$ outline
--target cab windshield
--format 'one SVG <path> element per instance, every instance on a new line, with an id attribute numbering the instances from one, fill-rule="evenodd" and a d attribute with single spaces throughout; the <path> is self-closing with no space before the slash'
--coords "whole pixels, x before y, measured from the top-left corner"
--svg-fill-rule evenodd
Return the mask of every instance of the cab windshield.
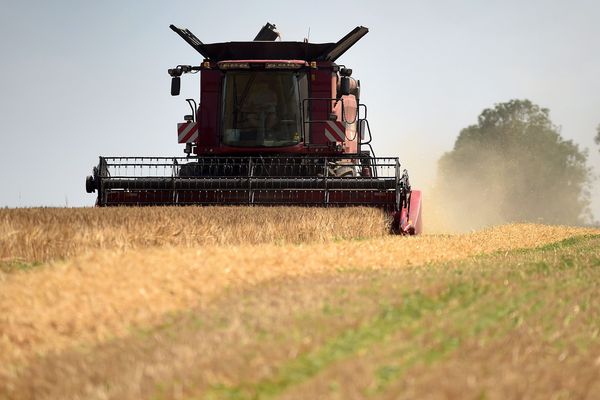
<path id="1" fill-rule="evenodd" d="M 296 71 L 232 71 L 227 73 L 225 77 L 223 115 L 223 143 L 231 146 L 254 147 L 274 147 L 289 146 L 297 144 L 301 141 L 301 118 L 300 114 L 302 93 L 306 91 L 306 73 Z"/>

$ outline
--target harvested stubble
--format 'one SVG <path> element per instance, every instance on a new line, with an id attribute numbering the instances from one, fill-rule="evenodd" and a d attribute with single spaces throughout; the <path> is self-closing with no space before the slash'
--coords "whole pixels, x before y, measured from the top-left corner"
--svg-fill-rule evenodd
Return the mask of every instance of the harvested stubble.
<path id="1" fill-rule="evenodd" d="M 199 247 L 195 249 L 176 247 L 141 249 L 111 252 L 95 250 L 69 261 L 47 264 L 27 273 L 5 274 L 0 283 L 0 365 L 9 365 L 30 356 L 86 343 L 99 343 L 111 338 L 127 335 L 132 326 L 152 326 L 161 321 L 165 314 L 182 311 L 209 302 L 229 288 L 249 286 L 279 278 L 296 277 L 342 270 L 363 270 L 396 268 L 462 258 L 485 253 L 538 246 L 578 235 L 599 232 L 590 229 L 527 225 L 509 225 L 470 234 L 450 236 L 388 237 L 356 241 L 345 241 L 281 246 L 273 244 Z"/>
<path id="2" fill-rule="evenodd" d="M 44 262 L 72 257 L 93 249 L 126 250 L 143 247 L 172 246 L 192 247 L 200 245 L 229 245 L 271 243 L 319 243 L 340 240 L 383 236 L 387 234 L 387 217 L 383 212 L 372 208 L 333 208 L 249 207 L 147 207 L 143 208 L 89 208 L 75 209 L 53 208 L 21 209 L 0 209 L 0 261 Z"/>

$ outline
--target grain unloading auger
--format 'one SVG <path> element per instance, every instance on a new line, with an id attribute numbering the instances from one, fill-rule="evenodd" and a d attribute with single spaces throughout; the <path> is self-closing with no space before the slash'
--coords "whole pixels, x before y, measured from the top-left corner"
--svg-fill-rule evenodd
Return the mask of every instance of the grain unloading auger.
<path id="1" fill-rule="evenodd" d="M 411 189 L 407 171 L 401 169 L 398 158 L 375 157 L 370 143 L 372 139 L 367 118 L 367 107 L 360 103 L 360 82 L 352 77 L 352 70 L 334 62 L 369 31 L 365 27 L 357 27 L 336 43 L 315 43 L 278 41 L 274 25 L 266 24 L 253 41 L 204 44 L 191 31 L 170 25 L 172 29 L 205 58 L 199 66 L 180 65 L 168 71 L 172 78 L 171 95 L 179 95 L 181 75 L 200 72 L 200 102 L 186 99 L 192 111 L 178 126 L 178 142 L 185 145 L 185 157 L 100 157 L 99 164 L 86 179 L 86 192 L 97 192 L 97 206 L 182 205 L 290 205 L 331 207 L 336 206 L 369 206 L 385 209 L 393 218 L 392 230 L 397 233 L 417 234 L 421 232 L 421 192 Z"/>

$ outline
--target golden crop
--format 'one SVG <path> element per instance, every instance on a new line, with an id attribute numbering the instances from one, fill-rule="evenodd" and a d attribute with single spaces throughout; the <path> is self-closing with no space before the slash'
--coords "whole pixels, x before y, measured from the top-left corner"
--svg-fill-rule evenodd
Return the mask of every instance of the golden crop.
<path id="1" fill-rule="evenodd" d="M 0 383 L 35 359 L 48 353 L 101 344 L 130 334 L 132 328 L 147 329 L 161 323 L 165 317 L 208 304 L 227 291 L 255 286 L 264 283 L 349 271 L 394 270 L 500 251 L 534 247 L 582 234 L 599 232 L 591 229 L 525 224 L 508 225 L 460 235 L 424 235 L 417 238 L 387 235 L 386 215 L 377 210 L 365 208 L 349 209 L 190 207 L 182 208 L 49 209 L 0 210 L 0 265 L 17 265 L 0 271 Z M 17 266 L 35 262 L 42 264 L 21 270 Z"/>
<path id="2" fill-rule="evenodd" d="M 43 262 L 51 260 L 69 258 L 94 249 L 129 250 L 142 247 L 169 246 L 192 247 L 210 245 L 229 245 L 271 243 L 321 243 L 340 240 L 383 236 L 387 234 L 387 216 L 379 210 L 371 208 L 329 208 L 239 207 L 145 207 L 141 208 L 92 208 L 72 209 L 50 208 L 20 209 L 0 209 L 0 261 L 20 260 L 30 262 Z"/>

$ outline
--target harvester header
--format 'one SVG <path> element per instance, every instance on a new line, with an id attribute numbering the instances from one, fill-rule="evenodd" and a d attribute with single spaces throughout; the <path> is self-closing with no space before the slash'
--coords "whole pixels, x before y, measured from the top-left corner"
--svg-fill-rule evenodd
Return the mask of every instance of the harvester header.
<path id="1" fill-rule="evenodd" d="M 412 190 L 407 171 L 401 168 L 398 158 L 374 156 L 366 105 L 360 102 L 360 82 L 352 76 L 353 70 L 335 62 L 369 31 L 364 27 L 357 27 L 335 43 L 282 42 L 274 24 L 267 23 L 252 41 L 204 44 L 190 30 L 170 25 L 172 29 L 204 58 L 198 65 L 179 65 L 168 70 L 172 80 L 171 95 L 179 95 L 182 75 L 197 73 L 200 77 L 200 95 L 198 99 L 186 99 L 191 111 L 177 126 L 177 139 L 184 147 L 185 157 L 102 157 L 86 181 L 87 192 L 98 192 L 97 206 L 142 205 L 265 205 L 334 206 L 371 206 L 386 210 L 393 218 L 392 230 L 399 233 L 419 233 L 421 229 L 421 192 Z"/>

